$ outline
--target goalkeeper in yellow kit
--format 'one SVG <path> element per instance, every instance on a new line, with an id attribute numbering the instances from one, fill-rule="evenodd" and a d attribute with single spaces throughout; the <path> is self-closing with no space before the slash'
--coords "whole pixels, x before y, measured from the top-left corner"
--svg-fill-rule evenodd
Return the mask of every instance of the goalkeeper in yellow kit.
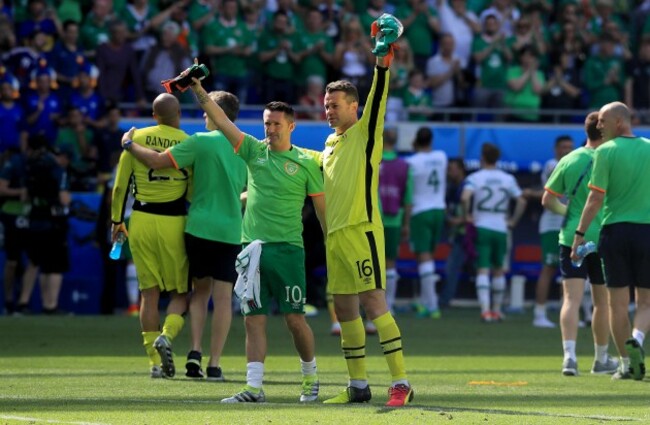
<path id="1" fill-rule="evenodd" d="M 383 132 L 389 77 L 389 66 L 393 56 L 393 45 L 403 30 L 401 23 L 391 15 L 383 14 L 373 25 L 372 35 L 376 38 L 374 52 L 377 58 L 372 85 L 361 119 L 357 118 L 359 99 L 356 87 L 347 81 L 331 82 L 326 88 L 324 103 L 328 124 L 336 132 L 328 137 L 322 157 L 327 207 L 326 215 L 328 234 L 326 243 L 327 267 L 329 291 L 333 294 L 336 313 L 341 325 L 341 344 L 346 360 L 350 379 L 347 389 L 324 403 L 337 404 L 368 402 L 372 398 L 366 371 L 365 352 L 366 336 L 359 310 L 362 304 L 369 319 L 376 325 L 380 341 L 392 378 L 387 407 L 405 406 L 413 399 L 413 392 L 406 375 L 400 331 L 386 304 L 385 293 L 385 275 L 384 236 L 379 207 L 378 191 L 379 169 L 383 147 Z"/>

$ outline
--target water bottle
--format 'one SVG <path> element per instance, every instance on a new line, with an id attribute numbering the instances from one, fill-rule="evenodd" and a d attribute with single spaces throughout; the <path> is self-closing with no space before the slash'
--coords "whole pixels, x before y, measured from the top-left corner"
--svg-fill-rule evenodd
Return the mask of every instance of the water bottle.
<path id="1" fill-rule="evenodd" d="M 577 268 L 581 266 L 585 258 L 590 254 L 596 252 L 597 248 L 596 244 L 591 241 L 582 244 L 577 247 L 576 252 L 578 256 L 578 260 L 572 260 L 572 265 Z"/>
<path id="2" fill-rule="evenodd" d="M 121 256 L 122 247 L 124 243 L 126 240 L 126 236 L 123 232 L 119 232 L 117 235 L 116 241 L 113 243 L 112 248 L 109 254 L 109 257 L 113 260 L 119 260 Z"/>

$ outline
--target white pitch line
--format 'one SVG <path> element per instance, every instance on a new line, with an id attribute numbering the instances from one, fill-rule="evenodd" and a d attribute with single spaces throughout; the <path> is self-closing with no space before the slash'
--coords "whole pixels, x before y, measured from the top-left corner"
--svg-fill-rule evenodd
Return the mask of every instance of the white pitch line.
<path id="1" fill-rule="evenodd" d="M 64 421 L 52 419 L 44 419 L 29 417 L 18 416 L 8 415 L 0 415 L 0 419 L 15 420 L 21 421 L 23 422 L 38 423 L 38 422 L 54 424 L 77 425 L 108 425 L 106 424 L 89 422 L 71 421 Z"/>

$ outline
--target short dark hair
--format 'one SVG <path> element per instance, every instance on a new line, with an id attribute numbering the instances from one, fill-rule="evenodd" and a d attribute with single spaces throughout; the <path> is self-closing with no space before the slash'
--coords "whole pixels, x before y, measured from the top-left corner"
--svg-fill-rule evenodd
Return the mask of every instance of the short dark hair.
<path id="1" fill-rule="evenodd" d="M 555 147 L 559 146 L 562 142 L 566 141 L 570 141 L 571 143 L 575 143 L 574 142 L 571 136 L 565 134 L 557 137 L 555 141 Z"/>
<path id="2" fill-rule="evenodd" d="M 481 156 L 484 161 L 489 165 L 494 165 L 499 160 L 501 152 L 498 146 L 492 143 L 483 143 L 481 150 Z"/>
<path id="3" fill-rule="evenodd" d="M 456 164 L 463 172 L 463 174 L 467 174 L 467 171 L 464 160 L 461 158 L 458 157 L 454 158 L 449 158 L 448 162 L 448 166 L 452 164 Z"/>
<path id="4" fill-rule="evenodd" d="M 40 133 L 28 136 L 27 145 L 29 149 L 36 150 L 44 149 L 49 145 L 48 140 L 44 134 Z"/>
<path id="5" fill-rule="evenodd" d="M 533 45 L 529 44 L 526 44 L 520 48 L 517 52 L 517 55 L 520 57 L 527 53 L 528 53 L 535 57 L 539 57 L 538 51 Z"/>
<path id="6" fill-rule="evenodd" d="M 264 109 L 273 112 L 282 112 L 290 123 L 295 121 L 295 111 L 288 103 L 279 101 L 273 101 L 266 104 Z"/>
<path id="7" fill-rule="evenodd" d="M 219 105 L 226 115 L 232 122 L 236 121 L 240 108 L 240 104 L 238 98 L 231 93 L 224 91 L 213 91 L 209 93 L 209 97 L 216 103 Z"/>
<path id="8" fill-rule="evenodd" d="M 73 20 L 69 19 L 68 19 L 64 21 L 62 25 L 65 32 L 69 27 L 73 25 L 78 27 L 80 26 L 79 23 Z"/>
<path id="9" fill-rule="evenodd" d="M 118 112 L 122 112 L 118 103 L 114 101 L 110 100 L 109 100 L 104 103 L 104 115 L 107 115 L 110 111 L 114 110 L 118 110 Z"/>
<path id="10" fill-rule="evenodd" d="M 421 127 L 417 130 L 413 144 L 418 147 L 425 147 L 430 146 L 433 142 L 433 133 L 430 128 L 426 127 Z"/>
<path id="11" fill-rule="evenodd" d="M 393 146 L 397 145 L 398 139 L 397 129 L 393 127 L 387 127 L 384 129 L 383 136 L 383 140 L 385 145 Z"/>
<path id="12" fill-rule="evenodd" d="M 587 115 L 585 122 L 585 131 L 589 140 L 595 141 L 596 140 L 600 140 L 602 137 L 601 131 L 597 129 L 598 120 L 599 112 L 592 112 Z"/>
<path id="13" fill-rule="evenodd" d="M 350 82 L 346 80 L 340 80 L 329 83 L 325 90 L 327 94 L 339 91 L 344 92 L 349 101 L 359 102 L 359 97 L 357 88 Z"/>

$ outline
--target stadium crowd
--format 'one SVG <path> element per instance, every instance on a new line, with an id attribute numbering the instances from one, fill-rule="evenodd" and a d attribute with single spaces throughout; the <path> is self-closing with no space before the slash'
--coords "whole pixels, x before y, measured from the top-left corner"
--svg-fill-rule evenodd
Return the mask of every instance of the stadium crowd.
<path id="1" fill-rule="evenodd" d="M 0 13 L 0 79 L 9 86 L 3 96 L 1 150 L 21 145 L 20 132 L 43 133 L 55 144 L 65 145 L 75 161 L 96 156 L 93 132 L 103 127 L 107 104 L 128 103 L 136 106 L 128 114 L 149 116 L 148 104 L 163 90 L 159 81 L 178 74 L 197 56 L 213 70 L 207 86 L 235 93 L 246 104 L 263 104 L 274 99 L 307 107 L 302 119 L 323 119 L 317 108 L 325 82 L 344 77 L 359 86 L 363 100 L 372 71 L 372 58 L 368 53 L 370 24 L 385 11 L 404 21 L 405 35 L 399 42 L 391 81 L 388 119 L 424 121 L 437 118 L 432 107 L 506 108 L 515 110 L 507 119 L 533 122 L 541 119 L 535 109 L 571 110 L 595 107 L 621 99 L 637 111 L 649 110 L 648 80 L 650 56 L 648 1 L 578 0 L 367 0 L 363 1 L 263 0 L 102 0 L 97 1 L 31 0 L 5 3 Z M 192 103 L 190 95 L 181 95 L 181 102 Z M 58 126 L 68 129 L 60 137 Z"/>

